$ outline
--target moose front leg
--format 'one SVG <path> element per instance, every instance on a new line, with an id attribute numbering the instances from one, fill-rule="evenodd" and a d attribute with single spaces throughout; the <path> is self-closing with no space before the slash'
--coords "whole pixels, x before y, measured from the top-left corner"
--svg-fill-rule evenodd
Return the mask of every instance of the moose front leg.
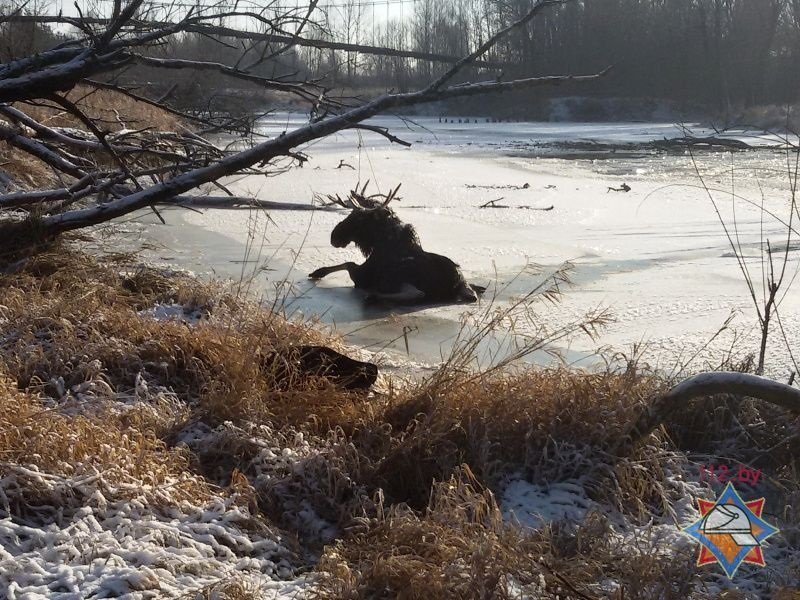
<path id="1" fill-rule="evenodd" d="M 351 262 L 348 262 L 332 266 L 319 268 L 308 275 L 309 278 L 315 280 L 321 279 L 330 274 L 340 271 L 347 270 L 352 279 L 353 277 L 353 271 L 359 266 L 355 263 Z"/>

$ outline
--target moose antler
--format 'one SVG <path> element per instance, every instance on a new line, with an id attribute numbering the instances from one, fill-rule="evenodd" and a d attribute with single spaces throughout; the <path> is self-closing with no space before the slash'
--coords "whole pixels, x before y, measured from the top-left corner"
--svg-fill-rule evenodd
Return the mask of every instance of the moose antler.
<path id="1" fill-rule="evenodd" d="M 324 205 L 336 205 L 348 209 L 359 209 L 366 210 L 385 207 L 394 200 L 400 200 L 398 193 L 402 183 L 399 184 L 387 194 L 378 193 L 369 195 L 365 194 L 370 181 L 368 179 L 363 185 L 357 184 L 355 188 L 350 191 L 345 199 L 338 194 L 317 195 L 314 197 Z"/>
<path id="2" fill-rule="evenodd" d="M 387 194 L 378 193 L 369 195 L 366 194 L 366 190 L 371 180 L 368 180 L 359 190 L 357 185 L 355 190 L 351 190 L 350 195 L 350 200 L 361 207 L 369 209 L 372 208 L 386 207 L 392 200 L 399 199 L 398 192 L 402 184 L 399 184 Z"/>
<path id="3" fill-rule="evenodd" d="M 385 207 L 394 199 L 400 199 L 398 195 L 397 195 L 402 184 L 403 183 L 399 183 L 393 190 L 392 189 L 386 197 L 386 199 L 382 206 Z"/>
<path id="4" fill-rule="evenodd" d="M 346 197 L 348 198 L 343 199 L 337 194 L 327 194 L 323 196 L 319 194 L 315 194 L 314 199 L 319 201 L 322 206 L 330 206 L 335 205 L 347 209 L 365 208 L 353 200 L 352 193 Z"/>

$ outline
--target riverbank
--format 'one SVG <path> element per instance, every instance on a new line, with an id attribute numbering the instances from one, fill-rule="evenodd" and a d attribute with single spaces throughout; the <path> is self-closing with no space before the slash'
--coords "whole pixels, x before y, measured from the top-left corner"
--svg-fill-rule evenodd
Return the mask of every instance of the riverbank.
<path id="1" fill-rule="evenodd" d="M 99 260 L 62 244 L 42 252 L 0 280 L 3 390 L 0 441 L 3 447 L 0 582 L 10 598 L 89 596 L 228 598 L 373 597 L 377 594 L 412 597 L 572 597 L 570 589 L 589 597 L 714 598 L 726 590 L 747 598 L 791 598 L 800 576 L 796 538 L 798 481 L 790 466 L 797 449 L 796 421 L 786 412 L 755 401 L 738 402 L 733 413 L 726 399 L 693 403 L 632 449 L 619 456 L 616 450 L 639 413 L 671 383 L 642 365 L 592 371 L 509 367 L 492 371 L 473 370 L 469 353 L 458 354 L 419 381 L 383 373 L 372 391 L 348 391 L 323 377 L 296 374 L 286 386 L 286 370 L 269 367 L 294 344 L 321 343 L 354 353 L 309 325 L 290 321 L 238 295 L 235 289 L 140 265 L 137 258 L 111 254 Z M 696 498 L 712 499 L 722 487 L 699 470 L 710 461 L 745 464 L 764 473 L 757 486 L 745 492 L 768 497 L 770 518 L 783 531 L 764 549 L 769 570 L 746 566 L 733 583 L 713 567 L 695 567 L 696 545 L 679 530 L 698 518 Z"/>

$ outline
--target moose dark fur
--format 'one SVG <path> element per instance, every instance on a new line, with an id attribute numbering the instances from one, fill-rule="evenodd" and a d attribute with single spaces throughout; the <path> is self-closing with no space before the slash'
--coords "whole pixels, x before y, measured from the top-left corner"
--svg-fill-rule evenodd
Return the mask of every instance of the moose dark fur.
<path id="1" fill-rule="evenodd" d="M 457 264 L 445 256 L 424 251 L 413 226 L 402 222 L 388 206 L 376 204 L 372 206 L 355 206 L 350 214 L 334 228 L 331 234 L 331 243 L 334 247 L 343 248 L 353 242 L 367 258 L 363 264 L 348 262 L 342 264 L 318 269 L 308 276 L 313 279 L 319 279 L 338 271 L 347 270 L 356 288 L 362 289 L 380 299 L 407 304 L 475 302 L 478 294 L 483 292 L 485 288 L 469 285 L 465 280 Z"/>

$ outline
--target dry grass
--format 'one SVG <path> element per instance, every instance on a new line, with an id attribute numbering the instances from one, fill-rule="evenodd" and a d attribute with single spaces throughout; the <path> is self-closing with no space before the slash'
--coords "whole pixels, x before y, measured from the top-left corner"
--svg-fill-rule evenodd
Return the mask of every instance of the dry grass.
<path id="1" fill-rule="evenodd" d="M 134 129 L 151 128 L 161 131 L 179 131 L 184 126 L 179 117 L 149 104 L 138 101 L 124 94 L 110 90 L 100 89 L 85 85 L 79 85 L 67 93 L 66 97 L 75 104 L 88 116 L 96 120 L 99 128 L 110 131 L 118 131 L 124 129 Z M 36 120 L 50 127 L 70 127 L 85 129 L 84 125 L 74 116 L 49 102 L 43 101 L 39 104 L 21 104 L 17 107 Z"/>
<path id="2" fill-rule="evenodd" d="M 124 129 L 144 129 L 149 128 L 159 131 L 183 131 L 185 127 L 180 118 L 170 113 L 145 103 L 137 101 L 121 93 L 84 86 L 78 86 L 66 94 L 68 98 L 80 108 L 89 117 L 93 119 L 101 130 L 114 132 Z M 58 187 L 59 179 L 47 165 L 3 141 L 0 145 L 0 167 L 9 174 L 20 187 L 32 189 L 39 188 Z M 69 127 L 86 130 L 85 126 L 78 118 L 49 102 L 43 101 L 37 104 L 20 104 L 16 107 L 48 127 Z"/>
<path id="3" fill-rule="evenodd" d="M 517 371 L 499 371 L 478 379 L 466 374 L 445 388 L 432 391 L 427 382 L 396 390 L 391 395 L 363 403 L 340 403 L 334 407 L 327 399 L 302 405 L 316 418 L 305 420 L 320 435 L 333 428 L 343 431 L 359 451 L 358 478 L 368 489 L 381 489 L 389 502 L 406 502 L 417 509 L 427 505 L 433 482 L 447 479 L 463 464 L 468 464 L 479 479 L 487 484 L 497 483 L 511 468 L 536 479 L 559 480 L 584 475 L 598 464 L 608 462 L 608 452 L 636 416 L 643 403 L 663 387 L 664 381 L 646 373 L 582 373 L 559 369 L 524 369 Z"/>
<path id="4" fill-rule="evenodd" d="M 250 583 L 236 579 L 232 579 L 212 585 L 196 594 L 187 595 L 185 600 L 258 600 L 263 597 L 256 586 Z"/>
<path id="5" fill-rule="evenodd" d="M 236 299 L 220 288 L 181 277 L 168 277 L 154 270 L 135 266 L 127 256 L 108 257 L 115 262 L 103 267 L 90 258 L 59 245 L 26 260 L 23 270 L 0 281 L 5 323 L 0 330 L 8 334 L 2 346 L 7 368 L 22 388 L 33 389 L 57 399 L 61 394 L 51 383 L 62 378 L 65 390 L 89 380 L 97 370 L 117 393 L 133 390 L 139 377 L 151 385 L 170 389 L 182 400 L 195 403 L 213 423 L 245 416 L 256 420 L 273 414 L 272 397 L 280 392 L 276 405 L 295 402 L 301 382 L 278 389 L 276 368 L 265 368 L 263 358 L 288 344 L 319 340 L 320 335 L 272 315 L 242 310 Z M 138 312 L 159 304 L 180 304 L 217 317 L 213 324 L 206 321 L 193 328 L 178 321 L 166 322 L 142 317 Z M 325 381 L 305 381 L 307 388 L 316 392 Z"/>
<path id="6" fill-rule="evenodd" d="M 477 482 L 468 467 L 462 467 L 448 480 L 435 485 L 429 504 L 422 514 L 401 505 L 389 508 L 344 541 L 329 546 L 319 565 L 321 576 L 318 596 L 322 598 L 392 598 L 407 599 L 448 598 L 471 599 L 496 598 L 596 598 L 602 589 L 601 582 L 614 579 L 621 587 L 625 598 L 683 600 L 692 589 L 694 573 L 691 557 L 684 554 L 668 559 L 654 551 L 650 554 L 638 552 L 615 541 L 605 518 L 595 513 L 582 523 L 529 532 L 505 524 L 492 494 Z"/>
<path id="7" fill-rule="evenodd" d="M 11 146 L 6 141 L 0 141 L 0 167 L 23 188 L 32 189 L 40 187 L 51 187 L 57 180 L 56 176 L 46 164 Z"/>
<path id="8" fill-rule="evenodd" d="M 268 443 L 279 451 L 292 446 L 291 433 L 269 435 L 254 445 L 249 434 L 234 429 L 212 446 L 191 452 L 181 445 L 170 449 L 186 426 L 200 421 L 211 427 L 227 422 L 292 424 L 286 407 L 329 403 L 355 404 L 357 394 L 341 389 L 323 378 L 306 376 L 268 356 L 280 356 L 290 344 L 323 342 L 323 335 L 241 301 L 226 292 L 224 286 L 202 283 L 180 274 L 168 274 L 136 265 L 131 256 L 106 255 L 104 264 L 61 243 L 14 264 L 15 272 L 0 278 L 0 332 L 3 370 L 11 381 L 3 395 L 15 408 L 2 425 L 8 464 L 32 467 L 55 476 L 74 477 L 69 465 L 80 465 L 82 471 L 107 473 L 105 481 L 137 482 L 134 488 L 156 488 L 169 480 L 174 489 L 179 474 L 199 474 L 187 478 L 187 491 L 199 503 L 211 485 L 233 486 L 229 491 L 257 503 L 252 488 L 243 494 L 235 474 Z M 263 492 L 262 504 L 279 518 L 287 496 L 309 495 L 323 502 L 326 496 L 310 486 L 301 491 L 288 472 L 285 484 Z M 197 325 L 157 320 L 139 313 L 155 304 L 182 304 L 206 315 Z M 325 480 L 331 470 L 321 455 L 309 458 L 306 474 L 319 473 Z M 315 417 L 308 411 L 293 414 L 299 424 Z M 183 498 L 179 490 L 172 489 L 172 497 Z"/>
<path id="9" fill-rule="evenodd" d="M 159 489 L 169 487 L 171 499 L 200 502 L 211 494 L 207 483 L 188 474 L 189 456 L 181 450 L 168 448 L 146 425 L 152 420 L 146 415 L 126 414 L 120 415 L 111 410 L 100 410 L 90 416 L 65 414 L 53 408 L 48 408 L 34 395 L 17 391 L 13 383 L 3 379 L 0 389 L 4 409 L 0 418 L 0 447 L 2 451 L 1 476 L 14 478 L 17 495 L 6 490 L 4 500 L 16 504 L 16 514 L 24 516 L 31 507 L 46 504 L 63 507 L 80 506 L 85 499 L 81 488 L 95 482 L 101 482 L 106 498 L 139 497 L 159 498 Z M 67 495 L 52 491 L 60 488 L 71 489 Z M 52 487 L 54 482 L 64 484 Z"/>
<path id="10" fill-rule="evenodd" d="M 730 408 L 720 399 L 711 411 L 692 406 L 646 440 L 631 457 L 610 455 L 642 407 L 670 383 L 632 361 L 626 370 L 593 372 L 506 367 L 481 374 L 465 370 L 461 361 L 452 361 L 427 381 L 391 385 L 369 396 L 344 390 L 324 378 L 305 376 L 280 359 L 289 345 L 307 343 L 339 344 L 304 325 L 289 322 L 230 293 L 225 287 L 139 266 L 131 256 L 106 255 L 102 263 L 61 242 L 17 262 L 0 280 L 0 394 L 7 409 L 0 418 L 1 472 L 16 482 L 8 507 L 17 515 L 45 502 L 77 507 L 102 483 L 104 495 L 148 494 L 152 502 L 164 502 L 158 491 L 168 485 L 171 497 L 199 502 L 211 492 L 236 495 L 257 519 L 279 524 L 306 549 L 324 556 L 318 567 L 321 597 L 505 598 L 523 589 L 533 598 L 611 597 L 624 598 L 705 598 L 693 557 L 648 543 L 622 544 L 605 515 L 590 514 L 584 523 L 563 523 L 528 532 L 504 525 L 493 494 L 510 475 L 534 482 L 585 481 L 594 501 L 617 508 L 631 523 L 668 522 L 676 493 L 669 472 L 687 468 L 685 452 L 754 462 L 775 479 L 770 502 L 783 498 L 793 507 L 800 496 L 797 424 L 781 412 L 745 403 Z M 158 321 L 139 313 L 159 303 L 181 303 L 207 316 L 195 324 Z M 252 591 L 233 581 L 208 589 L 205 597 L 249 597 Z M 179 442 L 187 427 L 201 424 L 210 432 L 196 444 Z M 312 514 L 336 528 L 338 540 L 314 529 Z M 800 533 L 786 528 L 791 545 L 800 542 Z M 608 591 L 600 584 L 610 579 L 620 587 Z"/>
<path id="11" fill-rule="evenodd" d="M 389 508 L 361 530 L 353 532 L 348 541 L 329 547 L 318 568 L 323 575 L 320 596 L 324 598 L 461 598 L 508 597 L 504 592 L 512 578 L 520 583 L 533 583 L 542 571 L 537 559 L 543 547 L 534 539 L 527 539 L 504 526 L 499 510 L 490 492 L 476 488 L 477 484 L 469 481 L 468 471 L 463 478 L 456 477 L 436 487 L 430 506 L 422 516 L 401 505 Z"/>
<path id="12" fill-rule="evenodd" d="M 0 278 L 0 326 L 3 338 L 0 392 L 5 407 L 0 420 L 0 444 L 4 473 L 15 473 L 17 478 L 37 479 L 23 470 L 32 467 L 48 476 L 80 481 L 89 476 L 111 486 L 110 497 L 156 492 L 161 486 L 169 486 L 172 498 L 202 500 L 211 490 L 206 482 L 189 474 L 190 457 L 184 450 L 168 448 L 161 438 L 173 423 L 184 418 L 182 407 L 169 395 L 136 391 L 136 373 L 131 372 L 128 386 L 123 375 L 134 366 L 126 363 L 124 344 L 114 336 L 113 327 L 125 328 L 125 322 L 135 323 L 136 309 L 159 295 L 151 290 L 151 295 L 123 286 L 133 278 L 123 277 L 115 267 L 102 268 L 92 259 L 60 245 L 26 260 L 21 271 Z M 121 410 L 120 400 L 138 395 L 147 401 Z M 179 295 L 179 287 L 159 296 Z M 37 486 L 32 482 L 28 493 Z"/>

